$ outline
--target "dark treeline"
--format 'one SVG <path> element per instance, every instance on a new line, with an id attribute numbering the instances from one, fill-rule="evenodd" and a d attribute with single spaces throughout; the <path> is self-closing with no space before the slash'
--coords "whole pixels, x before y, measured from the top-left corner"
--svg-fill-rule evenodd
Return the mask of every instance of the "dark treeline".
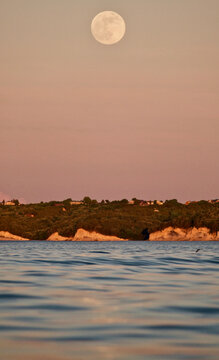
<path id="1" fill-rule="evenodd" d="M 4 204 L 0 204 L 0 231 L 9 231 L 10 233 L 34 240 L 40 239 L 45 240 L 53 233 L 58 231 L 61 236 L 72 237 L 76 233 L 77 229 L 82 228 L 89 231 L 96 231 L 106 235 L 112 235 L 133 240 L 139 240 L 144 239 L 145 229 L 151 232 L 161 230 L 169 226 L 185 228 L 196 227 L 207 227 L 213 232 L 219 231 L 219 202 L 211 203 L 204 201 L 195 202 L 188 205 L 178 203 L 177 200 L 170 200 L 161 205 L 156 204 L 148 206 L 141 206 L 139 202 L 135 200 L 134 204 L 129 204 L 127 200 L 117 201 L 103 201 L 99 203 L 95 200 L 86 197 L 80 205 L 72 204 L 71 198 L 60 202 L 54 202 L 22 205 L 8 206 Z"/>

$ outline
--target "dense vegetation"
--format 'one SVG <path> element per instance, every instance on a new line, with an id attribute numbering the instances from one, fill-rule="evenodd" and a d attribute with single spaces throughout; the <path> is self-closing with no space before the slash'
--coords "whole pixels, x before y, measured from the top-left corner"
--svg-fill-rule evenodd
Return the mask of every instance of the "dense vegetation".
<path id="1" fill-rule="evenodd" d="M 80 205 L 71 205 L 70 199 L 64 201 L 59 203 L 55 202 L 12 206 L 0 205 L 0 231 L 9 231 L 10 233 L 31 239 L 47 239 L 52 233 L 57 232 L 61 235 L 66 237 L 73 236 L 79 228 L 83 228 L 87 230 L 93 230 L 108 235 L 114 235 L 135 240 L 144 238 L 144 231 L 146 228 L 150 232 L 161 230 L 169 226 L 185 228 L 196 227 L 208 227 L 212 232 L 219 231 L 219 203 L 210 204 L 206 201 L 202 201 L 185 205 L 179 203 L 175 200 L 166 201 L 164 205 L 140 206 L 137 201 L 131 206 L 126 200 L 109 202 L 109 201 L 99 203 L 86 197 L 84 203 Z"/>

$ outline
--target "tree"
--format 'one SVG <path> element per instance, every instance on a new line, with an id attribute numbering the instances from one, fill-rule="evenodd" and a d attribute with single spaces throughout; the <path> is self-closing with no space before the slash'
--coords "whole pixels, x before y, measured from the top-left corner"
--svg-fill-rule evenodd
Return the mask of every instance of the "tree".
<path id="1" fill-rule="evenodd" d="M 64 206 L 69 207 L 71 202 L 73 201 L 71 200 L 73 199 L 69 198 L 65 200 L 64 199 L 63 204 Z"/>
<path id="2" fill-rule="evenodd" d="M 136 198 L 132 198 L 132 201 L 134 201 L 134 205 L 139 205 L 141 202 L 141 200 L 139 200 Z"/>
<path id="3" fill-rule="evenodd" d="M 167 200 L 166 199 L 165 204 L 167 207 L 171 206 L 169 207 L 174 206 L 179 206 L 180 204 L 177 199 L 170 199 L 172 200 Z"/>
<path id="4" fill-rule="evenodd" d="M 86 196 L 86 198 L 85 196 L 83 200 L 84 204 L 89 205 L 93 202 L 92 201 L 90 197 L 88 196 Z"/>
<path id="5" fill-rule="evenodd" d="M 126 199 L 122 199 L 120 202 L 120 203 L 126 205 L 124 204 L 128 204 L 128 200 Z"/>

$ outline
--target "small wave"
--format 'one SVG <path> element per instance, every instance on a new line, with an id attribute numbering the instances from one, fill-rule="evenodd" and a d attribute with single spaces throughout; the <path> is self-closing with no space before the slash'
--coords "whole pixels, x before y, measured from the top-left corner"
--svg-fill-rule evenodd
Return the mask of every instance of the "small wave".
<path id="1" fill-rule="evenodd" d="M 195 332 L 199 333 L 212 334 L 216 335 L 219 334 L 219 326 L 218 324 L 210 325 L 200 325 L 194 326 L 196 325 L 191 325 L 169 324 L 162 324 L 162 325 L 142 326 L 138 328 L 146 330 L 163 331 L 186 331 Z"/>
<path id="2" fill-rule="evenodd" d="M 104 336 L 90 335 L 84 336 L 80 336 L 74 335 L 76 336 L 69 336 L 51 337 L 30 337 L 27 339 L 24 337 L 16 337 L 17 340 L 33 341 L 36 340 L 44 342 L 86 342 L 95 342 L 102 341 L 104 340 Z"/>
<path id="3" fill-rule="evenodd" d="M 50 303 L 46 304 L 38 304 L 22 306 L 19 306 L 19 309 L 30 310 L 44 310 L 54 312 L 54 311 L 61 312 L 67 312 L 65 311 L 71 312 L 84 311 L 89 310 L 89 307 L 81 306 L 75 306 L 60 304 L 53 304 Z"/>
<path id="4" fill-rule="evenodd" d="M 95 264 L 97 263 L 86 260 L 80 259 L 82 260 L 62 260 L 64 261 L 58 260 L 48 260 L 36 259 L 38 260 L 33 260 L 33 263 L 41 263 L 51 265 L 62 265 L 64 266 L 69 265 L 73 266 L 84 265 L 97 265 Z"/>
<path id="5" fill-rule="evenodd" d="M 0 332 L 19 332 L 37 331 L 50 331 L 50 332 L 54 331 L 54 328 L 47 327 L 31 326 L 27 326 L 23 325 L 23 324 L 19 326 L 17 325 L 6 325 L 2 324 L 1 326 L 0 324 Z"/>
<path id="6" fill-rule="evenodd" d="M 219 308 L 217 307 L 210 307 L 188 306 L 173 306 L 167 308 L 167 311 L 182 312 L 194 313 L 204 315 L 215 315 L 219 314 Z"/>
<path id="7" fill-rule="evenodd" d="M 104 251 L 92 251 L 88 252 L 90 253 L 93 254 L 91 253 L 98 254 L 110 254 L 110 252 Z"/>
<path id="8" fill-rule="evenodd" d="M 12 280 L 0 280 L 0 284 L 4 284 L 15 285 L 32 285 L 33 283 L 28 281 Z"/>
<path id="9" fill-rule="evenodd" d="M 23 299 L 42 299 L 42 297 L 38 296 L 25 294 L 13 293 L 0 293 L 0 300 L 5 300 L 7 301 L 11 300 L 11 301 Z"/>

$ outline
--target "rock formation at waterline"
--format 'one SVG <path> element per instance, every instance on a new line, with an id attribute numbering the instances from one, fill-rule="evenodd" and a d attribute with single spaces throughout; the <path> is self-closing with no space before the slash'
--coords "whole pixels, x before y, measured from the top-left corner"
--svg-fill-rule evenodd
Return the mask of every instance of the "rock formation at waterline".
<path id="1" fill-rule="evenodd" d="M 205 227 L 199 228 L 195 228 L 195 227 L 187 229 L 168 227 L 161 231 L 158 231 L 150 234 L 149 240 L 152 241 L 204 241 L 219 240 L 219 232 L 215 233 L 211 233 L 209 229 Z"/>
<path id="2" fill-rule="evenodd" d="M 0 240 L 4 240 L 7 241 L 5 240 L 18 241 L 27 241 L 30 239 L 25 238 L 15 235 L 12 234 L 6 231 L 0 231 Z"/>
<path id="3" fill-rule="evenodd" d="M 78 229 L 74 237 L 63 237 L 61 236 L 57 233 L 52 234 L 47 240 L 52 241 L 128 241 L 125 239 L 123 239 L 115 236 L 103 235 L 94 231 L 90 232 L 83 229 Z"/>
<path id="4" fill-rule="evenodd" d="M 168 227 L 161 231 L 157 231 L 149 235 L 149 241 L 215 241 L 219 241 L 219 232 L 211 233 L 209 229 L 205 227 L 199 228 L 195 228 L 195 227 L 187 229 L 179 228 Z M 82 229 L 78 229 L 74 237 L 66 237 L 62 236 L 57 232 L 50 235 L 47 241 L 129 241 L 126 239 L 120 238 L 116 236 L 105 235 L 98 233 L 94 231 L 90 232 L 86 230 Z M 28 241 L 29 239 L 18 236 L 5 231 L 0 231 L 0 240 L 21 241 Z"/>
<path id="5" fill-rule="evenodd" d="M 60 235 L 58 234 L 60 233 L 56 232 L 52 234 L 51 234 L 49 238 L 48 237 L 47 241 L 60 241 L 73 240 L 73 238 L 71 239 L 72 238 L 67 238 Z"/>

